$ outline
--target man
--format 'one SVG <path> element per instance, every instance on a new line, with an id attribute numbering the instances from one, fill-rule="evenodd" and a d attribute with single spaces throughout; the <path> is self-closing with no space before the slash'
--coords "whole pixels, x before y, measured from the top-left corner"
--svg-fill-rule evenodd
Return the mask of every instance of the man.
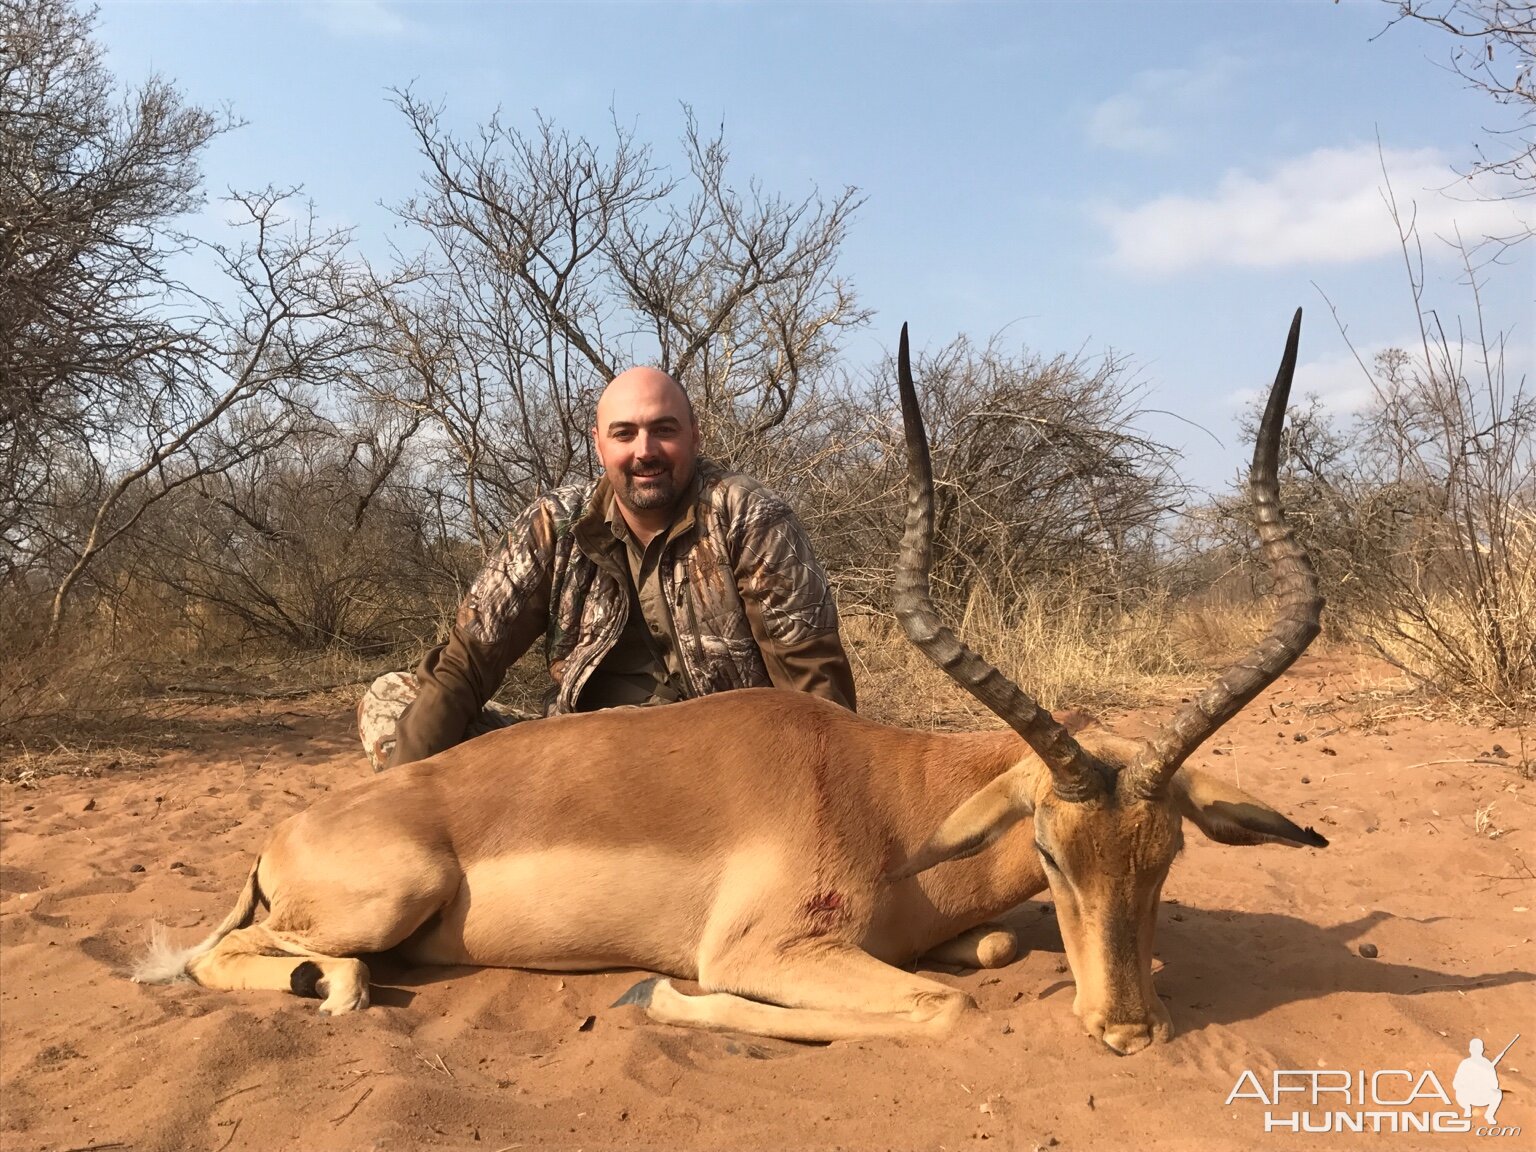
<path id="1" fill-rule="evenodd" d="M 358 708 L 360 732 L 375 770 L 421 759 L 510 720 L 485 707 L 511 665 L 541 636 L 552 682 L 545 699 L 545 714 L 669 702 L 737 688 L 768 685 L 810 692 L 855 709 L 854 687 L 828 584 L 801 526 L 783 500 L 758 483 L 699 457 L 699 429 L 685 392 L 668 374 L 639 366 L 616 376 L 599 400 L 593 436 L 604 474 L 595 482 L 556 490 L 535 501 L 473 584 L 458 612 L 447 642 L 428 652 L 413 677 L 395 672 L 376 681 Z"/>

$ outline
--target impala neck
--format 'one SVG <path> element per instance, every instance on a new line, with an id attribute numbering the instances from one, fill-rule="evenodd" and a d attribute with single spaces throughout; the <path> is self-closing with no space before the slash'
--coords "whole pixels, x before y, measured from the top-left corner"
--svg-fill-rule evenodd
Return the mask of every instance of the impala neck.
<path id="1" fill-rule="evenodd" d="M 929 734 L 930 742 L 903 781 L 902 795 L 910 802 L 899 820 L 901 843 L 897 846 L 903 855 L 913 853 L 958 805 L 992 780 L 1033 755 L 1020 737 L 1012 732 Z M 1026 818 L 1004 833 L 997 842 L 971 858 L 951 861 L 919 876 L 919 884 L 945 926 L 965 920 L 965 928 L 1005 911 L 1047 887 L 1034 844 L 1031 820 Z M 1041 776 L 1047 775 L 1045 765 L 1035 760 Z"/>

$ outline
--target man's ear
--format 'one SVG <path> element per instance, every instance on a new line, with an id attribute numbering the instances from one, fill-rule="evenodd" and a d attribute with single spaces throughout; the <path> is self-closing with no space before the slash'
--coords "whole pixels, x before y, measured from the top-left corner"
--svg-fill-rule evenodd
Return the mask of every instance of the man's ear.
<path id="1" fill-rule="evenodd" d="M 1329 842 L 1310 827 L 1303 829 L 1257 798 L 1197 770 L 1181 767 L 1170 783 L 1170 792 L 1179 813 L 1198 827 L 1209 839 L 1223 844 L 1242 846 L 1275 843 L 1296 847 L 1326 847 Z"/>

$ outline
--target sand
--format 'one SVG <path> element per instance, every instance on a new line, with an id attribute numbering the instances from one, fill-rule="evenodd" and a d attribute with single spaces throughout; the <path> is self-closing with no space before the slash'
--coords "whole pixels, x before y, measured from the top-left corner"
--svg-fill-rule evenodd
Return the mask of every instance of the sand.
<path id="1" fill-rule="evenodd" d="M 1518 748 L 1513 734 L 1408 717 L 1363 726 L 1345 702 L 1356 680 L 1345 662 L 1310 657 L 1231 724 L 1192 762 L 1254 792 L 1332 839 L 1328 850 L 1218 847 L 1194 832 L 1170 876 L 1157 936 L 1158 981 L 1178 1032 L 1173 1042 L 1121 1059 L 1084 1035 L 1071 1012 L 1072 984 L 1049 901 L 1029 902 L 1011 914 L 1025 951 L 1012 965 L 990 972 L 935 970 L 938 978 L 973 994 L 986 1015 L 946 1041 L 807 1045 L 654 1026 L 634 1008 L 608 1008 L 637 976 L 375 966 L 375 1006 L 334 1020 L 295 996 L 132 985 L 122 974 L 156 920 L 190 943 L 222 919 L 268 831 L 286 815 L 369 774 L 342 703 L 254 708 L 148 769 L 0 787 L 0 1148 L 57 1151 L 95 1147 L 148 1150 L 635 1148 L 1062 1149 L 1085 1148 L 1465 1148 L 1474 1135 L 1265 1134 L 1265 1115 L 1307 1110 L 1316 1122 L 1343 1105 L 1294 1093 L 1282 1107 L 1230 1095 L 1247 1069 L 1268 1094 L 1275 1069 L 1432 1072 L 1446 1092 L 1473 1036 L 1493 1055 L 1517 1032 L 1524 1033 L 1501 1063 L 1500 1123 L 1525 1129 L 1486 1147 L 1536 1147 L 1534 787 L 1507 765 L 1455 763 Z M 1444 1110 L 1436 1099 L 1419 1099 L 1414 1110 Z M 1379 1095 L 1408 1094 L 1389 1079 Z"/>

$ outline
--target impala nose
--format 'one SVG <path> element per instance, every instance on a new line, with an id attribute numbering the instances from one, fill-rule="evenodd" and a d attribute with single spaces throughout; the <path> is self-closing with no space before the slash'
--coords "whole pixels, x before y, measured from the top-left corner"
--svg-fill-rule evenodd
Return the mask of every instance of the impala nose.
<path id="1" fill-rule="evenodd" d="M 1109 1022 L 1101 1012 L 1089 1012 L 1082 1017 L 1085 1028 L 1089 1035 L 1102 1041 L 1106 1046 L 1119 1055 L 1128 1055 L 1136 1053 L 1149 1046 L 1154 1038 L 1154 1024 L 1148 1021 L 1130 1022 Z M 1157 1035 L 1158 1039 L 1166 1039 L 1167 1035 Z"/>
<path id="2" fill-rule="evenodd" d="M 1151 1029 L 1145 1022 L 1136 1024 L 1111 1024 L 1106 1026 L 1100 1037 L 1104 1044 L 1120 1055 L 1131 1055 L 1149 1046 L 1152 1041 Z"/>

